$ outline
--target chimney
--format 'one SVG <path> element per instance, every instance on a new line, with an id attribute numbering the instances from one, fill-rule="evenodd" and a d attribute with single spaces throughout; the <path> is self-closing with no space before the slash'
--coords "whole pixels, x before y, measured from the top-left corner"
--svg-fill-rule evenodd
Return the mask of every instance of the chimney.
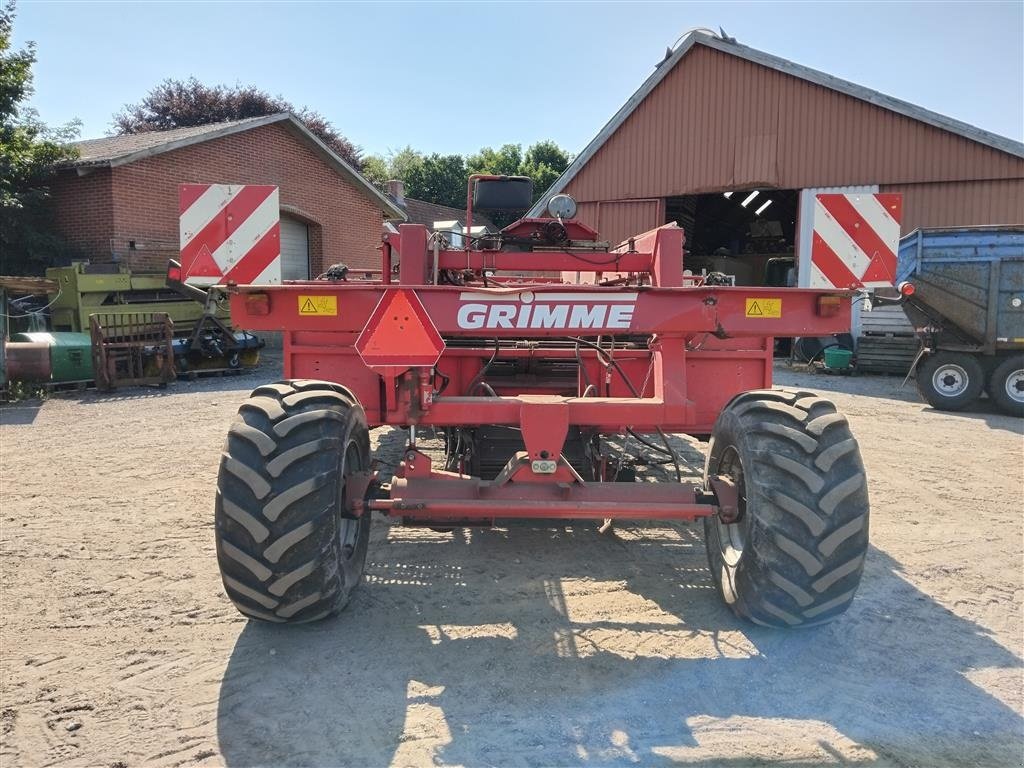
<path id="1" fill-rule="evenodd" d="M 388 192 L 400 205 L 404 205 L 405 201 L 404 190 L 404 182 L 400 180 L 388 180 L 387 185 Z"/>

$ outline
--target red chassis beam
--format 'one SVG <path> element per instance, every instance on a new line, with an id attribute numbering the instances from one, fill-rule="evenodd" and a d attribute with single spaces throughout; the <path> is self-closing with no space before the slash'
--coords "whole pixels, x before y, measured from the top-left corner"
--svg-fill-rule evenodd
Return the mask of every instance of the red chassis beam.
<path id="1" fill-rule="evenodd" d="M 849 330 L 849 294 L 809 290 L 735 287 L 644 288 L 631 290 L 585 286 L 532 286 L 527 289 L 464 289 L 453 286 L 425 286 L 394 288 L 368 284 L 319 282 L 259 288 L 243 287 L 232 298 L 232 315 L 239 326 L 254 330 L 290 331 L 285 353 L 291 352 L 292 342 L 304 345 L 303 352 L 319 360 L 316 370 L 329 369 L 346 372 L 338 383 L 364 382 L 357 394 L 370 410 L 381 392 L 386 396 L 380 417 L 370 415 L 375 423 L 469 426 L 481 424 L 519 425 L 524 409 L 557 404 L 566 407 L 570 423 L 619 432 L 625 425 L 649 431 L 657 427 L 678 431 L 705 432 L 714 418 L 696 418 L 695 401 L 708 395 L 709 380 L 695 377 L 688 364 L 714 352 L 686 352 L 687 341 L 698 347 L 720 338 L 819 335 Z M 538 400 L 536 396 L 487 397 L 433 396 L 428 364 L 412 370 L 423 372 L 417 376 L 404 375 L 405 366 L 370 369 L 350 347 L 388 291 L 412 293 L 442 336 L 448 339 L 471 338 L 542 339 L 581 335 L 653 336 L 649 352 L 653 359 L 653 397 L 573 397 Z M 307 314 L 301 311 L 309 297 L 335 314 Z M 336 345 L 317 348 L 308 343 L 319 334 L 336 339 Z M 437 364 L 442 369 L 465 350 L 452 347 Z M 742 389 L 767 385 L 770 369 L 765 381 L 751 382 Z M 489 352 L 484 344 L 476 352 L 486 358 Z M 741 360 L 745 353 L 725 353 Z M 722 380 L 723 389 L 736 385 Z M 826 314 L 821 299 L 829 300 Z M 750 312 L 755 305 L 762 314 Z"/>
<path id="2" fill-rule="evenodd" d="M 713 478 L 710 492 L 693 483 L 664 483 L 644 484 L 607 482 L 585 484 L 568 464 L 560 462 L 554 472 L 545 477 L 534 474 L 526 452 L 519 452 L 495 481 L 485 481 L 464 475 L 433 470 L 428 456 L 412 448 L 406 452 L 390 488 L 391 498 L 352 502 L 350 511 L 356 515 L 377 511 L 406 520 L 438 523 L 481 522 L 491 523 L 500 518 L 540 519 L 549 518 L 578 519 L 643 519 L 690 520 L 719 513 L 726 515 L 735 514 L 738 498 L 736 486 L 726 478 Z"/>
<path id="3" fill-rule="evenodd" d="M 658 334 L 684 337 L 708 332 L 722 338 L 747 337 L 825 335 L 850 331 L 850 292 L 787 288 L 709 286 L 664 288 L 646 287 L 631 289 L 552 284 L 511 288 L 468 289 L 445 285 L 433 286 L 385 287 L 378 283 L 337 283 L 321 281 L 273 286 L 237 286 L 231 300 L 231 314 L 238 326 L 253 331 L 327 331 L 360 333 L 386 290 L 413 291 L 443 337 L 554 338 L 570 335 L 621 335 Z M 305 314 L 299 297 L 335 297 L 336 314 Z M 751 314 L 752 302 L 761 306 L 769 300 L 772 314 Z M 839 304 L 822 314 L 821 298 L 838 299 Z M 571 310 L 574 306 L 584 307 L 574 316 Z"/>

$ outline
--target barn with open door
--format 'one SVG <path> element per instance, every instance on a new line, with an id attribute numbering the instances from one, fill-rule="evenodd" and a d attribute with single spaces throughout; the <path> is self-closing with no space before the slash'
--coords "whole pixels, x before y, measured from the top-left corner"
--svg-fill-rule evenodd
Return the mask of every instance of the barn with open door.
<path id="1" fill-rule="evenodd" d="M 577 199 L 581 218 L 613 243 L 673 220 L 686 230 L 687 269 L 726 272 L 741 285 L 807 284 L 810 279 L 811 222 L 816 194 L 827 192 L 872 193 L 898 192 L 903 195 L 902 232 L 934 226 L 1024 224 L 1024 144 L 704 31 L 693 31 L 683 38 L 541 198 L 530 214 L 541 216 L 550 197 L 563 191 Z M 894 323 L 906 323 L 898 309 L 888 314 Z"/>

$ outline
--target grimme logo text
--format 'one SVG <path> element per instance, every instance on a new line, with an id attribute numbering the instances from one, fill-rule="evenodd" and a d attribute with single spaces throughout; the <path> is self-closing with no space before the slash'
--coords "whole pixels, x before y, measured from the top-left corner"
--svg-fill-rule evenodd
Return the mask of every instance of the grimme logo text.
<path id="1" fill-rule="evenodd" d="M 458 311 L 457 323 L 460 328 L 468 330 L 495 329 L 629 329 L 635 306 L 635 295 L 612 296 L 597 294 L 548 294 L 537 297 L 531 292 L 524 292 L 517 296 L 495 297 L 477 294 L 464 294 L 463 298 L 483 298 L 485 301 L 469 301 L 462 304 Z"/>

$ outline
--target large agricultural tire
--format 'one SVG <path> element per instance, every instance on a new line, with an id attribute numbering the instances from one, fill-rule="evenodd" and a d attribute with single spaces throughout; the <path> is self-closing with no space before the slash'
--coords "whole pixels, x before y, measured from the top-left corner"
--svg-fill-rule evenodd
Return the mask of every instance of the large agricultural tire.
<path id="1" fill-rule="evenodd" d="M 226 593 L 240 612 L 251 618 L 280 623 L 300 623 L 318 620 L 342 610 L 361 578 L 367 553 L 370 523 L 369 514 L 357 519 L 343 516 L 346 475 L 369 467 L 369 434 L 363 409 L 348 389 L 328 382 L 297 380 L 259 386 L 252 392 L 229 431 L 219 470 L 215 515 L 217 557 Z"/>
<path id="2" fill-rule="evenodd" d="M 925 357 L 917 367 L 916 378 L 919 391 L 928 404 L 939 410 L 954 411 L 962 410 L 976 401 L 983 391 L 985 378 L 983 369 L 976 356 L 968 353 L 940 351 Z"/>
<path id="3" fill-rule="evenodd" d="M 1024 355 L 1013 355 L 1003 360 L 992 372 L 988 389 L 990 397 L 1001 410 L 1011 415 L 1024 417 Z"/>
<path id="4" fill-rule="evenodd" d="M 705 540 L 711 574 L 720 595 L 737 615 L 759 624 L 780 627 L 810 626 L 834 619 L 850 606 L 860 581 L 868 548 L 869 504 L 865 473 L 859 449 L 846 421 L 831 402 L 807 391 L 761 390 L 738 395 L 720 414 L 712 433 L 704 477 L 723 475 L 731 478 L 739 490 L 739 516 L 728 524 L 715 515 L 704 519 Z"/>

